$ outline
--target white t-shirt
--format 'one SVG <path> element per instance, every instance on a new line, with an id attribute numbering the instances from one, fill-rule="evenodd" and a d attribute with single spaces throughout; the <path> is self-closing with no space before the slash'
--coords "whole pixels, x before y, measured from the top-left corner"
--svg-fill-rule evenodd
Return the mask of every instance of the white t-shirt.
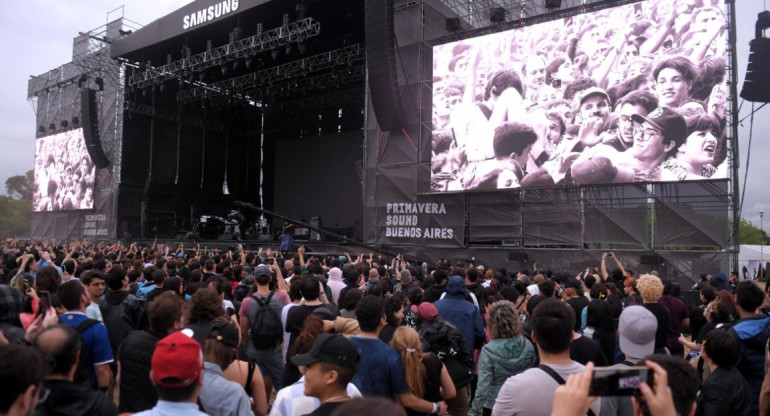
<path id="1" fill-rule="evenodd" d="M 552 412 L 554 390 L 560 385 L 549 374 L 539 368 L 535 367 L 508 378 L 500 390 L 492 412 L 496 415 L 549 416 Z M 585 371 L 585 366 L 577 362 L 567 365 L 559 365 L 549 364 L 550 367 L 566 380 L 569 374 L 581 373 Z M 601 398 L 590 406 L 595 415 L 599 415 L 601 408 Z"/>

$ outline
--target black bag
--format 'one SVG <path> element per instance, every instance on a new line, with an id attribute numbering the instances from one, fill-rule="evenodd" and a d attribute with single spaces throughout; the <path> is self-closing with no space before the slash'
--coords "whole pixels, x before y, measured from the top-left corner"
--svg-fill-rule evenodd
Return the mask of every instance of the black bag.
<path id="1" fill-rule="evenodd" d="M 83 321 L 75 328 L 81 337 L 80 358 L 74 377 L 74 382 L 85 386 L 91 389 L 91 376 L 93 372 L 93 368 L 89 364 L 86 358 L 87 350 L 82 334 L 91 327 L 99 322 L 99 321 L 90 318 Z"/>
<path id="2" fill-rule="evenodd" d="M 266 298 L 262 297 L 254 296 L 254 302 L 250 309 L 256 307 L 256 314 L 249 313 L 249 317 L 254 316 L 254 318 L 250 323 L 252 341 L 256 349 L 267 349 L 275 347 L 275 345 L 281 342 L 283 338 L 283 325 L 279 316 L 270 305 L 274 292 L 271 292 Z"/>

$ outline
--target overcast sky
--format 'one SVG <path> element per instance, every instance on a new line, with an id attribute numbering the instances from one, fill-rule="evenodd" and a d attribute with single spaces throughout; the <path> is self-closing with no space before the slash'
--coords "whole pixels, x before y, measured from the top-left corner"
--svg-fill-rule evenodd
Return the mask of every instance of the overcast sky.
<path id="1" fill-rule="evenodd" d="M 0 140 L 3 156 L 0 160 L 0 193 L 5 193 L 4 182 L 10 176 L 22 174 L 33 167 L 34 155 L 34 137 L 37 128 L 33 106 L 27 101 L 27 85 L 30 75 L 40 75 L 71 60 L 73 39 L 80 32 L 97 28 L 121 16 L 143 25 L 159 18 L 190 2 L 185 0 L 1 0 L 0 5 L 0 94 Z M 770 168 L 770 109 L 770 105 L 755 113 L 753 141 L 742 216 L 759 226 L 759 211 L 767 212 L 770 227 L 770 188 L 767 184 Z M 737 0 L 737 21 L 738 35 L 737 48 L 739 91 L 743 81 L 749 52 L 749 41 L 754 35 L 754 26 L 757 14 L 765 8 L 766 0 Z M 750 119 L 746 118 L 739 129 L 740 157 L 740 185 L 744 186 L 743 179 L 747 162 Z M 746 102 L 741 107 L 740 118 L 748 117 L 752 103 Z"/>

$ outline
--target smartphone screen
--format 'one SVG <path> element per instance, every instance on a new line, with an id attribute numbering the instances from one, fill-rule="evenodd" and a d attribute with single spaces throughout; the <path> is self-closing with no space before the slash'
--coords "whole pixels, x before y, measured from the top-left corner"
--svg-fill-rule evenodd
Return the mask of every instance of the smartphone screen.
<path id="1" fill-rule="evenodd" d="M 652 372 L 648 367 L 642 366 L 624 367 L 619 368 L 611 367 L 598 367 L 594 369 L 593 375 L 589 392 L 589 396 L 630 396 L 639 393 L 639 387 L 643 381 L 652 387 Z"/>
<path id="2" fill-rule="evenodd" d="M 38 308 L 38 314 L 45 315 L 46 312 L 52 305 L 50 292 L 46 291 L 40 291 L 38 295 L 40 300 Z"/>

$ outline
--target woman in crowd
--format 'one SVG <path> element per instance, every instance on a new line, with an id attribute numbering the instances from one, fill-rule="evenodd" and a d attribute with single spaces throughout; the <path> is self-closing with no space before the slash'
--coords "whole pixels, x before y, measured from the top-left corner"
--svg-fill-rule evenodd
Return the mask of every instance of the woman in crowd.
<path id="1" fill-rule="evenodd" d="M 699 115 L 687 119 L 688 135 L 684 142 L 679 146 L 675 154 L 660 165 L 663 169 L 663 180 L 679 181 L 697 179 L 706 179 L 712 177 L 716 170 L 714 164 L 722 129 L 720 123 L 715 117 L 707 115 Z"/>
<path id="2" fill-rule="evenodd" d="M 380 332 L 379 337 L 384 343 L 390 343 L 394 333 L 396 330 L 402 323 L 404 319 L 404 296 L 400 293 L 396 293 L 385 299 L 383 303 L 384 305 L 385 315 L 387 323 Z"/>
<path id="3" fill-rule="evenodd" d="M 225 379 L 222 372 L 228 368 L 237 358 L 238 334 L 236 327 L 225 322 L 218 322 L 213 324 L 210 333 L 205 341 L 204 354 L 204 370 L 203 385 L 200 391 L 199 400 L 207 413 L 225 416 L 253 415 L 248 395 L 239 384 Z M 263 395 L 260 402 L 257 406 L 261 415 L 265 414 L 267 410 L 267 403 Z"/>
<path id="4" fill-rule="evenodd" d="M 455 397 L 456 393 L 454 385 L 447 369 L 439 358 L 433 354 L 423 352 L 418 333 L 413 329 L 406 327 L 399 327 L 393 334 L 390 344 L 400 355 L 403 363 L 407 386 L 410 392 L 421 398 L 434 403 Z M 408 416 L 425 415 L 408 408 L 406 408 Z"/>
<path id="5" fill-rule="evenodd" d="M 643 302 L 642 298 L 637 287 L 637 280 L 634 278 L 627 278 L 624 282 L 624 291 L 626 295 L 623 301 L 623 308 L 631 305 L 641 305 Z"/>
<path id="6" fill-rule="evenodd" d="M 600 347 L 609 364 L 611 365 L 617 362 L 617 337 L 610 310 L 610 306 L 606 300 L 592 299 L 587 307 L 587 325 L 582 331 L 583 335 L 590 338 L 596 342 Z"/>
<path id="7" fill-rule="evenodd" d="M 490 415 L 499 391 L 504 382 L 510 377 L 532 366 L 537 360 L 534 346 L 528 339 L 521 335 L 521 327 L 519 315 L 513 303 L 509 301 L 498 301 L 489 305 L 487 312 L 487 327 L 491 341 L 482 348 L 478 365 L 478 379 L 475 397 L 469 415 Z"/>

